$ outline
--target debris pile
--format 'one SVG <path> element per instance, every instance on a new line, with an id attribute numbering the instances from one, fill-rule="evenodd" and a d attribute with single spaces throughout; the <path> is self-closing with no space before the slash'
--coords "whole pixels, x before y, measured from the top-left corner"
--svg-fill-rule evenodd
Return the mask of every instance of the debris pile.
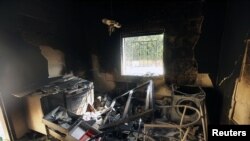
<path id="1" fill-rule="evenodd" d="M 86 111 L 81 115 L 75 115 L 65 110 L 57 111 L 53 111 L 43 119 L 48 128 L 58 132 L 58 129 L 45 122 L 49 121 L 67 130 L 67 132 L 59 131 L 64 134 L 63 138 L 60 133 L 61 140 L 83 141 L 87 140 L 100 141 L 98 140 L 107 141 L 174 141 L 178 140 L 185 141 L 207 141 L 207 118 L 205 100 L 205 93 L 199 86 L 172 86 L 172 95 L 161 100 L 154 100 L 153 81 L 150 80 L 114 98 L 111 98 L 107 95 L 95 97 L 94 104 L 88 104 Z M 73 118 L 76 116 L 81 118 Z M 76 123 L 72 120 L 75 119 Z"/>

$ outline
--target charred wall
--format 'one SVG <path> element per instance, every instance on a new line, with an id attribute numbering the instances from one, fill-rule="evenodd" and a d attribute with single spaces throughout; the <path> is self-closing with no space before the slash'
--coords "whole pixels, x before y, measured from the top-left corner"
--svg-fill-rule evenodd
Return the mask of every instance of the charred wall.
<path id="1" fill-rule="evenodd" d="M 44 81 L 48 76 L 47 60 L 41 55 L 40 49 L 35 47 L 28 44 L 20 38 L 16 32 L 12 32 L 6 33 L 1 32 L 1 37 L 0 58 L 1 68 L 0 75 L 1 99 L 5 106 L 8 116 L 7 118 L 11 121 L 11 130 L 15 130 L 16 132 L 13 131 L 14 137 L 21 137 L 27 130 L 25 119 L 25 110 L 24 99 L 19 98 L 12 96 L 13 93 L 25 90 L 30 87 L 36 86 L 38 84 Z"/>
<path id="2" fill-rule="evenodd" d="M 0 26 L 0 76 L 1 106 L 4 105 L 2 108 L 6 110 L 7 114 L 6 113 L 5 118 L 9 120 L 8 129 L 12 134 L 10 134 L 11 141 L 24 135 L 28 130 L 26 123 L 25 114 L 25 103 L 24 99 L 17 98 L 12 95 L 13 93 L 21 91 L 38 84 L 48 77 L 47 62 L 45 58 L 41 55 L 41 51 L 39 48 L 32 45 L 26 42 L 22 37 L 18 29 L 18 23 L 19 23 L 17 15 L 18 3 L 15 1 L 1 1 L 0 7 L 0 19 L 1 17 Z"/>
<path id="3" fill-rule="evenodd" d="M 113 75 L 120 75 L 120 35 L 124 32 L 133 30 L 133 32 L 140 31 L 145 32 L 159 28 L 163 28 L 165 35 L 165 52 L 164 56 L 165 68 L 165 81 L 169 84 L 173 83 L 180 84 L 194 84 L 198 71 L 198 67 L 194 51 L 196 45 L 200 37 L 203 18 L 203 1 L 179 1 L 175 2 L 171 1 L 167 2 L 160 1 L 138 2 L 127 1 L 117 2 L 83 2 L 77 1 L 75 2 L 65 1 L 58 3 L 58 1 L 54 2 L 47 1 L 34 4 L 25 5 L 25 2 L 20 2 L 19 11 L 21 14 L 17 15 L 22 36 L 28 42 L 34 45 L 49 45 L 55 48 L 59 48 L 65 52 L 66 66 L 68 72 L 72 71 L 76 74 L 84 74 L 87 79 L 95 79 L 96 71 L 92 63 L 91 54 L 97 54 L 100 65 L 99 72 L 110 73 Z M 107 26 L 101 23 L 101 18 L 108 18 L 118 20 L 122 25 L 122 29 L 119 29 L 109 36 Z M 148 8 L 149 4 L 152 7 Z M 66 5 L 70 5 L 68 8 Z"/>
<path id="4" fill-rule="evenodd" d="M 222 0 L 220 1 L 205 1 L 203 9 L 204 20 L 202 25 L 201 34 L 199 40 L 195 49 L 195 57 L 198 63 L 198 72 L 201 73 L 208 73 L 215 87 L 216 83 L 217 75 L 219 64 L 219 58 L 221 47 L 221 41 L 223 33 L 224 27 L 227 2 L 226 0 Z"/>
<path id="5" fill-rule="evenodd" d="M 114 53 L 113 58 L 109 57 L 104 57 L 104 60 L 101 66 L 106 66 L 105 60 L 110 60 L 105 58 L 111 58 L 109 59 L 115 61 L 116 66 L 111 66 L 120 72 L 120 56 L 121 52 L 120 50 L 121 46 L 120 42 L 120 34 L 134 34 L 158 32 L 164 32 L 165 36 L 164 47 L 165 81 L 170 84 L 170 83 L 183 84 L 194 84 L 196 79 L 197 71 L 196 61 L 194 57 L 194 48 L 200 36 L 201 28 L 203 19 L 202 15 L 202 11 L 203 3 L 199 1 L 193 1 L 191 2 L 168 2 L 164 3 L 158 2 L 149 2 L 144 5 L 140 5 L 140 3 L 130 4 L 132 3 L 126 3 L 122 5 L 117 6 L 114 11 L 119 9 L 120 14 L 116 16 L 116 20 L 122 23 L 122 29 L 110 37 L 111 38 L 108 42 L 108 50 L 113 46 Z M 146 9 L 147 5 L 151 5 L 152 7 L 150 9 Z"/>
<path id="6" fill-rule="evenodd" d="M 249 1 L 228 1 L 227 9 L 224 30 L 222 41 L 220 55 L 219 69 L 218 74 L 218 78 L 217 82 L 220 91 L 223 97 L 222 105 L 221 118 L 221 122 L 225 124 L 230 123 L 228 116 L 231 105 L 232 96 L 235 86 L 236 79 L 239 77 L 240 70 L 243 58 L 246 45 L 246 41 L 249 37 L 250 21 L 249 9 L 250 4 Z"/>

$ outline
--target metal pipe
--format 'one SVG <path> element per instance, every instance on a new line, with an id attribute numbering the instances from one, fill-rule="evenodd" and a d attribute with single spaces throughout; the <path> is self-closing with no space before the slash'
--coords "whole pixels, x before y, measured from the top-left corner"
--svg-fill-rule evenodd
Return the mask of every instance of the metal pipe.
<path id="1" fill-rule="evenodd" d="M 180 127 L 181 126 L 186 112 L 186 106 L 184 106 L 184 111 L 183 111 L 180 123 Z M 180 139 L 182 137 L 181 130 L 180 132 Z"/>
<path id="2" fill-rule="evenodd" d="M 186 138 L 190 130 L 190 127 L 188 127 L 186 131 L 182 140 L 180 141 L 186 141 Z"/>
<path id="3" fill-rule="evenodd" d="M 126 118 L 127 114 L 130 104 L 132 95 L 134 91 L 132 89 L 131 91 L 130 89 L 129 94 L 125 107 L 122 118 Z"/>

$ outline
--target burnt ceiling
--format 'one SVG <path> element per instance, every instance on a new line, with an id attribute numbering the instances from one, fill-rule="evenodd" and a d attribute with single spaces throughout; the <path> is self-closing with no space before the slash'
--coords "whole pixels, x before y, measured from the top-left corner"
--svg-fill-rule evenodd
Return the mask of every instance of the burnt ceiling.
<path id="1" fill-rule="evenodd" d="M 97 32 L 102 35 L 102 33 L 107 31 L 106 27 L 101 23 L 101 19 L 104 18 L 114 19 L 122 24 L 123 27 L 132 24 L 159 22 L 184 18 L 188 16 L 196 16 L 202 13 L 197 13 L 202 7 L 203 2 L 199 0 L 179 1 L 117 1 L 113 0 L 101 1 L 90 1 L 76 0 L 72 1 L 68 0 L 23 0 L 21 1 L 15 0 L 11 2 L 7 1 L 2 2 L 3 13 L 8 13 L 6 17 L 14 22 L 12 27 L 16 30 L 20 32 L 25 39 L 35 45 L 44 44 L 55 44 L 62 41 L 64 42 L 73 38 L 74 41 L 81 40 L 88 40 L 88 36 L 94 36 L 93 34 Z"/>

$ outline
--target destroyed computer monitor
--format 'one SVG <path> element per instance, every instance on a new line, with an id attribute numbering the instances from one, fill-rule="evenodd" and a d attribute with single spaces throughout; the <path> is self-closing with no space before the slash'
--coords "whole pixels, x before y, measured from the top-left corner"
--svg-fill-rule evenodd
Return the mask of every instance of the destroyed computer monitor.
<path id="1" fill-rule="evenodd" d="M 109 106 L 109 111 L 104 118 L 102 125 L 99 130 L 110 128 L 141 118 L 151 114 L 152 113 L 154 104 L 153 103 L 153 82 L 154 81 L 150 80 L 140 85 L 135 88 L 130 90 L 123 94 L 113 99 L 113 100 L 110 107 Z"/>

